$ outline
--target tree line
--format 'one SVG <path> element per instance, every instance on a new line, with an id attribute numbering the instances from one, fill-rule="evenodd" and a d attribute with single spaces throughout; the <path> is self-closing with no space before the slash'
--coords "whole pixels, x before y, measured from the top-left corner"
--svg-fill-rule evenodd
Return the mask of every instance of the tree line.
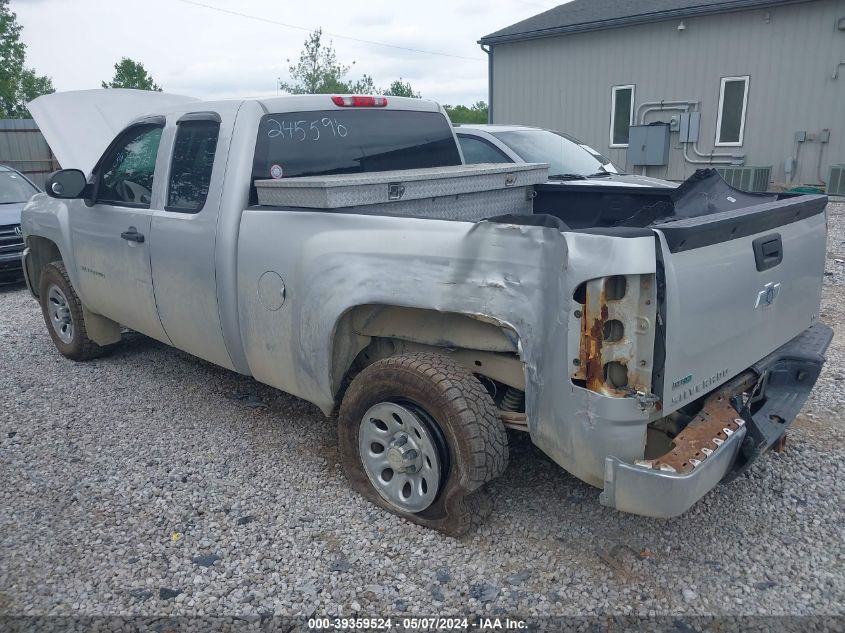
<path id="1" fill-rule="evenodd" d="M 21 40 L 22 25 L 18 24 L 16 14 L 9 9 L 9 0 L 0 0 L 0 118 L 30 118 L 26 104 L 39 96 L 55 92 L 51 77 L 39 74 L 26 64 L 26 46 Z M 114 66 L 115 73 L 111 81 L 102 83 L 102 88 L 133 88 L 145 90 L 162 90 L 149 75 L 143 65 L 128 58 L 123 58 Z"/>
<path id="2" fill-rule="evenodd" d="M 365 72 L 356 80 L 347 79 L 353 64 L 345 64 L 339 61 L 332 42 L 324 42 L 322 29 L 318 28 L 308 35 L 298 60 L 294 63 L 288 60 L 291 82 L 278 82 L 278 88 L 292 94 L 368 94 L 420 98 L 421 94 L 414 89 L 410 82 L 400 77 L 385 87 L 376 86 L 373 77 Z M 40 74 L 26 65 L 26 46 L 20 38 L 22 28 L 17 22 L 17 15 L 9 9 L 9 0 L 0 0 L 0 118 L 29 118 L 27 103 L 39 96 L 55 92 L 51 77 Z M 124 56 L 114 67 L 114 74 L 111 80 L 101 82 L 102 88 L 127 88 L 156 91 L 162 90 L 142 64 Z M 454 123 L 487 123 L 487 104 L 481 100 L 469 106 L 443 105 Z"/>
<path id="3" fill-rule="evenodd" d="M 0 118 L 27 118 L 29 115 L 25 104 L 40 95 L 54 92 L 51 78 L 44 75 L 38 75 L 35 70 L 26 66 L 26 46 L 20 38 L 22 28 L 17 22 L 15 14 L 8 9 L 8 0 L 0 0 Z"/>
<path id="4" fill-rule="evenodd" d="M 421 98 L 421 94 L 414 89 L 409 81 L 405 81 L 401 77 L 395 80 L 386 88 L 377 87 L 371 75 L 364 73 L 361 78 L 354 81 L 347 79 L 352 66 L 338 61 L 332 42 L 324 43 L 322 29 L 317 29 L 308 35 L 298 60 L 294 63 L 288 60 L 291 82 L 279 82 L 279 88 L 293 94 L 367 94 Z M 484 101 L 479 101 L 469 106 L 460 105 L 456 106 L 447 105 L 443 106 L 454 123 L 487 123 L 488 106 Z"/>

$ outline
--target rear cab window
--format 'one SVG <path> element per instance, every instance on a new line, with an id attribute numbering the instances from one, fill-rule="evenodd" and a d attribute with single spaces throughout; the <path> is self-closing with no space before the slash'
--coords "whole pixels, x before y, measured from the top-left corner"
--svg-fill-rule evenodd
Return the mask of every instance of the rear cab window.
<path id="1" fill-rule="evenodd" d="M 361 109 L 338 109 L 269 114 L 261 117 L 251 180 L 306 176 L 329 175 L 461 165 L 461 159 L 450 124 L 442 113 L 401 110 Z M 251 188 L 251 203 L 255 204 L 257 200 L 254 184 Z"/>

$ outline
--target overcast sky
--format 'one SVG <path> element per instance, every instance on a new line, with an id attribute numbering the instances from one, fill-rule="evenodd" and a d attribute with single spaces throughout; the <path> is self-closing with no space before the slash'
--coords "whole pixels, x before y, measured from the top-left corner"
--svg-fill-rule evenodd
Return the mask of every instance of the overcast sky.
<path id="1" fill-rule="evenodd" d="M 23 28 L 22 37 L 27 46 L 27 63 L 39 73 L 51 76 L 57 91 L 94 88 L 113 76 L 113 65 L 123 56 L 142 62 L 164 91 L 204 98 L 225 98 L 276 94 L 277 78 L 288 79 L 288 61 L 297 59 L 308 31 L 319 26 L 329 33 L 340 60 L 353 66 L 348 77 L 355 79 L 365 72 L 372 75 L 380 87 L 401 76 L 424 96 L 446 104 L 468 104 L 487 97 L 486 56 L 475 42 L 482 36 L 560 4 L 562 0 L 358 0 L 58 0 L 11 0 L 10 4 Z M 452 55 L 430 54 L 350 40 L 339 36 Z M 253 17 L 221 12 L 212 7 Z M 306 30 L 283 26 L 279 23 L 302 27 Z"/>

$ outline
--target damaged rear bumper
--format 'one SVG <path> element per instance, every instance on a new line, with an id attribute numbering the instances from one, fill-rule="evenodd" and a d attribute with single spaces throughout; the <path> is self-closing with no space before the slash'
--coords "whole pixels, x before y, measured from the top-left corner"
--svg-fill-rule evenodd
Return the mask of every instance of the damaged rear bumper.
<path id="1" fill-rule="evenodd" d="M 824 360 L 824 354 L 832 338 L 832 330 L 827 326 L 816 324 L 707 397 L 701 412 L 673 441 L 674 450 L 654 460 L 626 463 L 614 457 L 605 459 L 604 488 L 600 498 L 602 504 L 626 512 L 653 517 L 668 518 L 682 514 L 720 481 L 733 479 L 780 439 L 802 407 L 819 376 Z"/>

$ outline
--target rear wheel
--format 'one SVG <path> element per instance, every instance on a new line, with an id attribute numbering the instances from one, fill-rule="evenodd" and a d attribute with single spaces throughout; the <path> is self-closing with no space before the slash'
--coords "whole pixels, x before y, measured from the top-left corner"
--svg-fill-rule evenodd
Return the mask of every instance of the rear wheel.
<path id="1" fill-rule="evenodd" d="M 48 264 L 42 271 L 39 286 L 39 295 L 43 316 L 49 333 L 56 347 L 64 357 L 77 361 L 83 361 L 98 357 L 104 352 L 104 348 L 88 338 L 83 315 L 82 305 L 71 284 L 63 262 L 58 261 Z"/>
<path id="2" fill-rule="evenodd" d="M 418 353 L 390 357 L 368 366 L 355 377 L 345 394 L 339 414 L 339 439 L 341 458 L 346 475 L 353 487 L 369 500 L 416 523 L 455 535 L 463 533 L 484 516 L 480 509 L 490 505 L 482 502 L 480 488 L 488 481 L 501 474 L 507 466 L 508 451 L 506 434 L 489 394 L 471 372 L 446 356 L 434 353 Z"/>

